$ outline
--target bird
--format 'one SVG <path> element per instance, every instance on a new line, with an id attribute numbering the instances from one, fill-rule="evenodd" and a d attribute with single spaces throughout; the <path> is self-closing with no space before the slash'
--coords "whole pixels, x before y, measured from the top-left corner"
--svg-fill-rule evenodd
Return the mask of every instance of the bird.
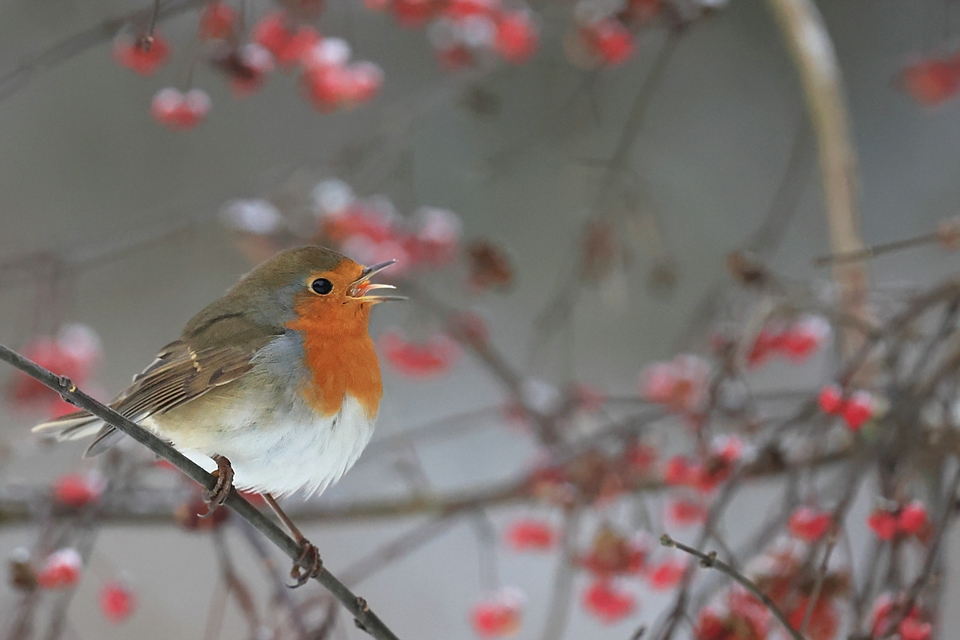
<path id="1" fill-rule="evenodd" d="M 187 322 L 180 337 L 162 348 L 154 360 L 109 404 L 113 409 L 161 437 L 180 452 L 217 476 L 217 485 L 203 494 L 211 513 L 224 502 L 233 488 L 261 494 L 301 546 L 301 554 L 290 573 L 298 586 L 319 574 L 322 567 L 318 552 L 280 508 L 275 499 L 297 493 L 318 494 L 337 481 L 352 467 L 371 438 L 383 392 L 379 362 L 369 330 L 370 311 L 375 304 L 403 297 L 373 293 L 395 286 L 370 282 L 372 277 L 396 261 L 364 266 L 326 247 L 311 245 L 283 250 L 245 275 L 220 298 L 208 305 Z M 33 427 L 35 432 L 55 433 L 58 440 L 72 440 L 95 435 L 84 456 L 97 456 L 123 438 L 123 433 L 82 410 Z"/>

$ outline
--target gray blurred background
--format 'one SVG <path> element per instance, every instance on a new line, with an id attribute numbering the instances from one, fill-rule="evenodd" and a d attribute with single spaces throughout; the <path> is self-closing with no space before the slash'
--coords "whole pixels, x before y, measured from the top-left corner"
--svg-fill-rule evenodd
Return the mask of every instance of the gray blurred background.
<path id="1" fill-rule="evenodd" d="M 637 92 L 666 37 L 662 29 L 643 33 L 639 54 L 621 67 L 589 75 L 563 61 L 560 42 L 569 23 L 569 5 L 542 5 L 542 49 L 529 64 L 454 78 L 438 69 L 423 31 L 399 29 L 387 15 L 369 13 L 353 0 L 332 0 L 320 23 L 323 34 L 347 37 L 359 58 L 379 62 L 387 73 L 383 93 L 371 104 L 343 114 L 317 115 L 300 96 L 294 77 L 274 73 L 263 92 L 239 102 L 209 69 L 199 69 L 195 82 L 210 92 L 214 107 L 207 122 L 191 133 L 170 133 L 148 118 L 151 95 L 182 75 L 197 15 L 189 12 L 160 26 L 175 45 L 175 59 L 153 78 L 143 79 L 113 64 L 107 41 L 36 75 L 0 102 L 0 264 L 45 251 L 76 258 L 106 253 L 113 257 L 66 274 L 54 291 L 41 282 L 19 280 L 0 288 L 0 342 L 17 347 L 63 320 L 87 323 L 101 333 L 106 354 L 97 380 L 110 396 L 123 387 L 194 313 L 251 267 L 216 221 L 222 204 L 234 198 L 281 197 L 322 176 L 343 177 L 362 195 L 385 194 L 405 213 L 422 204 L 449 208 L 463 217 L 466 238 L 487 237 L 505 245 L 516 261 L 518 278 L 512 291 L 475 300 L 450 293 L 489 321 L 493 341 L 522 371 L 560 385 L 552 350 L 572 349 L 573 370 L 562 373 L 619 395 L 633 395 L 642 364 L 668 355 L 706 289 L 721 281 L 723 258 L 759 226 L 782 177 L 803 110 L 795 75 L 767 6 L 757 0 L 734 0 L 718 14 L 693 26 L 680 40 L 656 92 L 628 162 L 639 179 L 639 207 L 655 217 L 678 276 L 675 288 L 654 294 L 647 284 L 656 258 L 640 243 L 611 296 L 588 290 L 575 311 L 574 331 L 534 358 L 531 319 L 571 274 L 578 234 L 597 199 L 603 168 L 592 161 L 610 156 Z M 895 90 L 894 75 L 912 54 L 951 43 L 950 1 L 848 0 L 821 5 L 843 69 L 860 163 L 863 238 L 868 245 L 930 231 L 960 203 L 960 103 L 926 111 Z M 142 602 L 139 612 L 123 626 L 111 626 L 96 611 L 96 579 L 83 583 L 70 610 L 69 638 L 201 638 L 217 571 L 209 539 L 170 528 L 110 528 L 100 535 L 93 560 L 94 573 L 128 572 Z M 481 592 L 474 529 L 464 522 L 357 587 L 402 638 L 449 640 L 472 638 L 466 614 Z M 413 383 L 388 372 L 377 438 L 444 416 L 504 402 L 500 389 L 476 363 L 466 357 L 450 376 Z M 0 75 L 23 59 L 80 30 L 140 6 L 121 1 L 11 0 L 0 4 Z M 508 477 L 537 453 L 521 433 L 495 427 L 422 448 L 420 458 L 437 488 L 467 487 Z M 28 432 L 36 416 L 2 410 L 0 482 L 10 485 L 41 480 L 81 466 L 81 444 L 41 450 Z M 826 277 L 809 262 L 828 248 L 816 167 L 806 175 L 800 203 L 771 264 L 794 278 Z M 416 518 L 311 528 L 308 532 L 333 572 L 417 522 Z M 556 559 L 500 552 L 501 581 L 521 587 L 530 596 L 521 638 L 539 637 Z M 955 258 L 923 248 L 876 261 L 870 269 L 875 286 L 893 288 L 955 271 Z M 401 485 L 389 456 L 367 457 L 323 498 L 332 501 L 397 492 Z M 575 607 L 567 638 L 628 638 L 640 618 L 605 628 Z M 413 308 L 377 308 L 373 331 L 410 320 Z M 0 556 L 34 539 L 30 529 L 0 529 Z M 466 98 L 480 90 L 493 101 L 493 113 L 478 115 Z M 642 617 L 652 619 L 666 600 L 640 592 Z M 243 621 L 230 604 L 223 637 L 241 637 Z M 10 613 L 14 593 L 0 586 L 0 621 Z M 455 292 L 453 276 L 434 279 L 437 292 Z M 495 511 L 498 525 L 526 510 Z M 340 637 L 363 637 L 351 624 L 341 624 Z"/>

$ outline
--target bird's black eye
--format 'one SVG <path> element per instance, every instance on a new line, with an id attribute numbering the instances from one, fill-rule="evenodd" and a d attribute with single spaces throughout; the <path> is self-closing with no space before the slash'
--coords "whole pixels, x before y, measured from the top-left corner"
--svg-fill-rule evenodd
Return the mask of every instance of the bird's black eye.
<path id="1" fill-rule="evenodd" d="M 333 290 L 333 285 L 327 278 L 319 278 L 312 281 L 311 286 L 312 291 L 318 294 L 323 295 L 329 294 Z"/>

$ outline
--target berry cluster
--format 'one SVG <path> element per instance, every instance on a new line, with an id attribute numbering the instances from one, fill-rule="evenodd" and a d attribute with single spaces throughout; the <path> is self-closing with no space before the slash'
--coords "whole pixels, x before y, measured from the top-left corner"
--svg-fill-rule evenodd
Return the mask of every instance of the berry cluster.
<path id="1" fill-rule="evenodd" d="M 369 62 L 350 62 L 350 47 L 343 39 L 322 37 L 313 26 L 302 19 L 320 11 L 320 3 L 308 2 L 303 5 L 316 5 L 312 11 L 302 11 L 300 19 L 284 11 L 269 14 L 254 25 L 248 39 L 234 9 L 220 0 L 215 0 L 205 5 L 198 22 L 198 36 L 208 63 L 226 78 L 236 98 L 247 97 L 259 91 L 274 68 L 290 71 L 300 70 L 300 85 L 307 100 L 320 112 L 328 112 L 368 102 L 377 94 L 384 79 L 379 66 Z M 205 91 L 195 88 L 184 91 L 173 87 L 160 89 L 153 99 L 150 112 L 156 121 L 173 130 L 190 130 L 204 121 L 211 108 L 211 100 Z M 156 30 L 144 35 L 135 36 L 123 32 L 114 40 L 113 57 L 118 64 L 144 76 L 152 75 L 169 60 L 172 45 Z"/>
<path id="2" fill-rule="evenodd" d="M 827 385 L 821 391 L 818 398 L 819 407 L 829 415 L 841 416 L 848 427 L 851 431 L 857 431 L 875 415 L 876 404 L 872 395 L 868 392 L 862 390 L 854 392 L 846 397 L 840 387 L 836 385 Z"/>
<path id="3" fill-rule="evenodd" d="M 868 518 L 867 524 L 877 537 L 882 540 L 890 540 L 897 536 L 916 536 L 925 539 L 929 534 L 930 525 L 926 507 L 920 500 L 914 500 L 907 504 L 893 508 L 875 508 Z"/>
<path id="4" fill-rule="evenodd" d="M 483 638 L 502 637 L 512 635 L 520 629 L 525 598 L 521 592 L 513 588 L 506 587 L 501 589 L 489 597 L 474 605 L 470 613 L 470 618 L 474 629 L 479 636 Z"/>
<path id="5" fill-rule="evenodd" d="M 831 335 L 830 324 L 821 316 L 809 315 L 804 316 L 785 326 L 765 327 L 757 336 L 747 356 L 747 364 L 751 367 L 760 367 L 776 354 L 795 362 L 803 362 L 824 345 Z"/>
<path id="6" fill-rule="evenodd" d="M 670 361 L 654 363 L 641 372 L 640 385 L 640 395 L 648 401 L 664 405 L 668 410 L 678 413 L 691 414 L 700 411 L 707 399 L 710 370 L 709 363 L 695 355 L 681 354 Z"/>
<path id="7" fill-rule="evenodd" d="M 60 329 L 55 337 L 37 337 L 22 349 L 22 353 L 29 359 L 59 375 L 65 376 L 79 386 L 89 382 L 102 355 L 100 339 L 92 329 L 83 324 L 67 324 Z M 25 373 L 16 372 L 10 389 L 11 399 L 19 406 L 43 410 L 52 418 L 76 411 L 75 407 L 63 400 L 58 394 Z"/>

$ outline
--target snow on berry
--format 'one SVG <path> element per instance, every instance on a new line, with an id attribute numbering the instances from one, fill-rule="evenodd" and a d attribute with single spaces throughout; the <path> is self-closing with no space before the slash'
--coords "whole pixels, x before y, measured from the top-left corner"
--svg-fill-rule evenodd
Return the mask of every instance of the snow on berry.
<path id="1" fill-rule="evenodd" d="M 62 505 L 73 508 L 79 508 L 99 500 L 106 486 L 105 479 L 94 471 L 87 473 L 73 473 L 62 475 L 54 481 L 53 488 L 54 501 Z"/>
<path id="2" fill-rule="evenodd" d="M 407 243 L 409 255 L 415 263 L 433 266 L 441 266 L 451 263 L 458 255 L 463 226 L 459 216 L 452 211 L 433 207 L 421 207 L 413 213 L 412 220 L 415 230 Z"/>
<path id="3" fill-rule="evenodd" d="M 634 594 L 620 586 L 612 580 L 605 578 L 598 578 L 585 591 L 583 595 L 583 605 L 588 612 L 598 618 L 603 622 L 609 624 L 616 622 L 631 614 L 637 606 L 636 598 Z"/>
<path id="4" fill-rule="evenodd" d="M 659 591 L 671 589 L 679 583 L 683 576 L 686 569 L 686 562 L 680 559 L 670 559 L 662 562 L 649 568 L 646 574 L 646 578 L 651 588 Z"/>
<path id="5" fill-rule="evenodd" d="M 155 30 L 151 37 L 135 37 L 126 33 L 118 35 L 115 39 L 113 45 L 113 57 L 117 63 L 143 76 L 150 76 L 167 61 L 170 53 L 170 47 L 166 40 Z"/>
<path id="6" fill-rule="evenodd" d="M 82 565 L 82 559 L 78 551 L 72 548 L 63 548 L 49 555 L 44 561 L 36 575 L 37 584 L 43 589 L 63 589 L 75 586 L 80 580 Z"/>
<path id="7" fill-rule="evenodd" d="M 511 524 L 507 531 L 505 538 L 508 545 L 515 551 L 535 551 L 548 550 L 555 545 L 557 538 L 557 533 L 549 523 L 528 518 L 518 520 Z"/>
<path id="8" fill-rule="evenodd" d="M 388 331 L 380 336 L 379 344 L 388 363 L 401 374 L 416 378 L 425 378 L 439 375 L 449 370 L 459 358 L 460 350 L 456 342 L 446 334 L 438 333 L 424 341 L 416 342 L 410 341 L 397 331 Z"/>
<path id="9" fill-rule="evenodd" d="M 504 587 L 490 597 L 474 605 L 471 610 L 470 617 L 473 628 L 480 637 L 486 638 L 503 637 L 516 633 L 520 629 L 525 598 L 521 592 L 514 588 Z"/>
<path id="10" fill-rule="evenodd" d="M 710 364 L 695 355 L 681 354 L 670 361 L 654 363 L 646 368 L 641 374 L 640 387 L 640 395 L 651 402 L 665 405 L 669 410 L 680 413 L 691 413 L 700 409 L 707 398 L 707 394 L 710 371 Z"/>
<path id="11" fill-rule="evenodd" d="M 909 535 L 915 535 L 921 533 L 929 525 L 927 510 L 924 504 L 918 500 L 914 500 L 902 508 L 897 519 L 898 529 L 902 532 Z"/>
<path id="12" fill-rule="evenodd" d="M 213 59 L 213 65 L 227 75 L 234 97 L 239 98 L 249 97 L 261 89 L 267 77 L 274 69 L 273 56 L 263 47 L 256 43 L 248 43 L 219 57 Z"/>
<path id="13" fill-rule="evenodd" d="M 822 346 L 831 334 L 830 326 L 827 320 L 821 316 L 810 315 L 802 317 L 784 331 L 779 340 L 779 346 L 782 353 L 794 361 L 802 361 L 806 359 Z"/>
<path id="14" fill-rule="evenodd" d="M 890 540 L 895 536 L 898 530 L 898 519 L 896 515 L 885 509 L 877 508 L 870 515 L 867 520 L 867 524 L 879 539 L 884 540 Z"/>
<path id="15" fill-rule="evenodd" d="M 151 114 L 156 121 L 172 130 L 188 130 L 194 128 L 204 121 L 211 106 L 210 98 L 205 91 L 198 89 L 192 89 L 185 93 L 173 88 L 168 87 L 160 90 L 154 97 L 151 104 Z"/>
<path id="16" fill-rule="evenodd" d="M 236 19 L 236 12 L 227 4 L 219 0 L 215 0 L 207 4 L 200 16 L 199 29 L 200 38 L 207 40 L 226 40 L 232 35 Z"/>
<path id="17" fill-rule="evenodd" d="M 788 525 L 789 532 L 795 537 L 806 542 L 814 542 L 821 539 L 829 529 L 833 518 L 829 512 L 819 510 L 809 506 L 800 506 L 791 514 Z"/>
<path id="18" fill-rule="evenodd" d="M 121 623 L 131 616 L 137 606 L 137 598 L 133 591 L 124 583 L 117 581 L 113 581 L 104 585 L 100 590 L 99 601 L 101 612 L 110 622 Z"/>

